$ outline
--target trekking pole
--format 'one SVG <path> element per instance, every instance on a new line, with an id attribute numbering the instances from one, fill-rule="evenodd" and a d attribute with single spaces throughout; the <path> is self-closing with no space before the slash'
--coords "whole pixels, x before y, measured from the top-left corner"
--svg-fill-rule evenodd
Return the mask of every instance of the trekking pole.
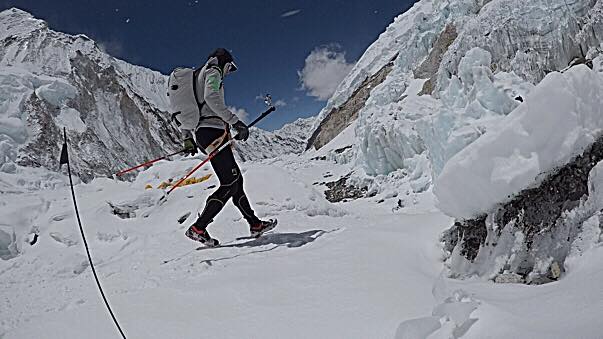
<path id="1" fill-rule="evenodd" d="M 231 145 L 234 141 L 234 139 L 231 139 L 220 147 L 209 154 L 208 157 L 195 167 L 187 174 L 182 178 L 174 185 L 172 187 L 167 193 L 166 195 L 169 195 L 172 191 L 178 187 L 188 178 L 195 172 L 213 158 L 221 151 L 226 147 Z"/>
<path id="2" fill-rule="evenodd" d="M 154 163 L 159 161 L 170 157 L 181 153 L 185 151 L 185 149 L 182 149 L 182 150 L 172 153 L 150 161 L 144 163 L 128 169 L 123 170 L 115 174 L 119 176 L 137 169 Z"/>
<path id="3" fill-rule="evenodd" d="M 195 172 L 204 165 L 217 155 L 222 150 L 230 145 L 234 142 L 234 138 L 233 138 L 209 154 L 208 157 L 195 167 L 186 175 L 182 178 L 167 192 L 165 196 L 159 200 L 165 200 L 170 193 L 179 186 L 188 178 Z M 261 114 L 261 115 L 248 125 L 249 128 L 255 125 L 261 120 L 271 113 L 277 109 L 273 106 L 270 106 L 268 110 Z"/>

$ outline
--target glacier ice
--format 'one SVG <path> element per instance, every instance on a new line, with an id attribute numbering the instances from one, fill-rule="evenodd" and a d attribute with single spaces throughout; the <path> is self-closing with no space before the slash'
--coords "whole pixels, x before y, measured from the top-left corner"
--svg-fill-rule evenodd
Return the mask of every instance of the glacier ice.
<path id="1" fill-rule="evenodd" d="M 514 0 L 470 1 L 424 0 L 416 3 L 411 9 L 399 16 L 367 50 L 340 85 L 315 122 L 315 128 L 330 111 L 346 102 L 367 77 L 372 76 L 393 58 L 393 68 L 382 83 L 372 89 L 369 97 L 359 112 L 355 130 L 358 147 L 354 162 L 365 174 L 375 179 L 402 171 L 415 174 L 414 159 L 419 155 L 428 157 L 430 164 L 427 175 L 437 179 L 446 164 L 454 155 L 502 124 L 508 114 L 521 105 L 534 87 L 549 72 L 564 69 L 575 57 L 587 56 L 592 59 L 601 53 L 603 24 L 600 2 L 548 0 L 526 2 Z M 430 76 L 429 72 L 413 72 L 428 58 L 439 36 L 452 26 L 459 35 L 449 35 L 453 42 L 445 47 L 437 71 L 430 79 L 416 79 L 415 74 Z M 521 159 L 536 161 L 530 154 L 521 154 Z M 595 68 L 602 67 L 595 62 Z"/>

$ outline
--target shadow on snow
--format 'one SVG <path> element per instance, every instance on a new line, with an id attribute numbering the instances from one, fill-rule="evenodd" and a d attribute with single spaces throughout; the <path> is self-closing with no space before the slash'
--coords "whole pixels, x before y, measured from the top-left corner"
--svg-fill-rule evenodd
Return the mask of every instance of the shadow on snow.
<path id="1" fill-rule="evenodd" d="M 257 248 L 267 246 L 271 247 L 249 251 L 251 252 L 241 253 L 231 256 L 203 260 L 200 262 L 212 266 L 213 262 L 228 260 L 247 255 L 272 251 L 280 247 L 295 248 L 301 247 L 313 242 L 317 239 L 325 234 L 337 231 L 340 229 L 334 229 L 329 231 L 319 230 L 311 230 L 299 233 L 267 233 L 258 238 L 245 237 L 239 238 L 233 242 L 224 244 L 214 247 L 210 247 L 202 246 L 195 249 L 199 251 L 217 250 L 225 248 Z M 196 250 L 193 250 L 180 257 L 169 260 L 165 260 L 163 264 L 179 260 Z M 242 242 L 236 242 L 242 240 L 249 240 Z"/>

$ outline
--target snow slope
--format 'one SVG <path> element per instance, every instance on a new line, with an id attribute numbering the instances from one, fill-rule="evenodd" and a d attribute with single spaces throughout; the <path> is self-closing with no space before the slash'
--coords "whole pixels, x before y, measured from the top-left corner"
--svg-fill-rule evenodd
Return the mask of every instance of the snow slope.
<path id="1" fill-rule="evenodd" d="M 376 204 L 367 199 L 340 204 L 328 204 L 315 184 L 327 173 L 345 173 L 346 166 L 326 161 L 311 161 L 303 156 L 292 156 L 258 162 L 247 162 L 242 165 L 250 198 L 260 217 L 278 217 L 279 227 L 258 240 L 235 238 L 247 235 L 246 225 L 230 203 L 209 229 L 226 247 L 201 250 L 182 235 L 194 217 L 190 216 L 181 225 L 177 220 L 198 210 L 216 179 L 176 190 L 164 205 L 155 204 L 161 194 L 158 189 L 144 190 L 145 184 L 156 184 L 198 163 L 193 159 L 167 161 L 142 172 L 132 184 L 103 179 L 76 185 L 85 230 L 103 286 L 128 337 L 163 338 L 204 338 L 199 328 L 222 338 L 305 338 L 309 337 L 366 338 L 512 338 L 598 338 L 598 319 L 603 311 L 600 301 L 592 297 L 601 293 L 603 253 L 599 245 L 574 256 L 574 264 L 568 275 L 557 283 L 536 287 L 515 284 L 503 285 L 477 280 L 455 280 L 447 278 L 442 265 L 443 252 L 438 246 L 438 236 L 451 219 L 433 210 L 407 209 L 405 213 L 392 213 L 390 204 Z M 59 179 L 55 187 L 31 193 L 11 193 L 0 196 L 2 222 L 15 225 L 19 255 L 9 260 L 0 260 L 0 309 L 9 311 L 0 313 L 0 334 L 5 338 L 113 338 L 117 334 L 97 294 L 77 228 L 65 178 Z M 112 213 L 114 206 L 128 212 L 130 218 L 122 219 Z M 34 246 L 25 242 L 30 231 L 40 234 Z"/>
<path id="2" fill-rule="evenodd" d="M 186 239 L 183 233 L 194 217 L 179 225 L 177 220 L 187 212 L 196 212 L 216 181 L 193 185 L 175 191 L 166 204 L 158 206 L 153 203 L 161 196 L 158 190 L 142 190 L 147 183 L 157 184 L 161 179 L 196 163 L 191 159 L 163 163 L 144 172 L 131 184 L 101 178 L 76 187 L 83 219 L 95 261 L 113 305 L 127 333 L 133 337 L 199 337 L 199 325 L 223 338 L 248 337 L 259 338 L 284 337 L 392 337 L 399 320 L 428 311 L 431 298 L 429 281 L 437 276 L 439 269 L 436 241 L 440 226 L 447 218 L 437 213 L 406 217 L 404 225 L 386 208 L 370 217 L 355 213 L 356 208 L 329 204 L 309 182 L 300 181 L 296 174 L 306 161 L 292 158 L 272 164 L 245 163 L 246 187 L 260 216 L 279 218 L 279 230 L 258 240 L 233 240 L 247 234 L 246 225 L 230 204 L 209 230 L 228 247 L 195 251 L 198 246 Z M 50 338 L 113 337 L 115 332 L 98 299 L 75 224 L 66 186 L 33 194 L 18 194 L 21 205 L 11 205 L 11 196 L 3 196 L 2 220 L 19 226 L 19 256 L 0 263 L 2 310 L 1 325 L 4 338 L 43 337 Z M 132 208 L 137 217 L 123 220 L 112 214 L 108 203 L 125 208 Z M 41 236 L 33 247 L 23 242 L 33 224 Z M 305 171 L 307 176 L 316 177 L 333 166 L 321 164 Z M 415 242 L 417 232 L 429 238 L 429 242 Z M 19 218 L 24 211 L 34 211 L 26 221 Z M 394 266 L 382 264 L 394 258 L 402 259 Z M 415 295 L 404 293 L 403 285 L 414 290 Z M 418 273 L 409 276 L 400 265 Z M 381 243 L 377 249 L 366 243 Z"/>

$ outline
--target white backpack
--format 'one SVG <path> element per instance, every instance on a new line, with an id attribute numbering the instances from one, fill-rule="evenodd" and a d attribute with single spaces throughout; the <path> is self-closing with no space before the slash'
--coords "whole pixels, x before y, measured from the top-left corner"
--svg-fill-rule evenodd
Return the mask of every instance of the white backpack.
<path id="1" fill-rule="evenodd" d="M 196 93 L 196 77 L 197 73 L 191 68 L 175 68 L 169 76 L 168 85 L 168 98 L 170 103 L 172 114 L 172 118 L 181 130 L 195 130 L 200 121 L 200 110 L 204 104 L 198 101 Z"/>

